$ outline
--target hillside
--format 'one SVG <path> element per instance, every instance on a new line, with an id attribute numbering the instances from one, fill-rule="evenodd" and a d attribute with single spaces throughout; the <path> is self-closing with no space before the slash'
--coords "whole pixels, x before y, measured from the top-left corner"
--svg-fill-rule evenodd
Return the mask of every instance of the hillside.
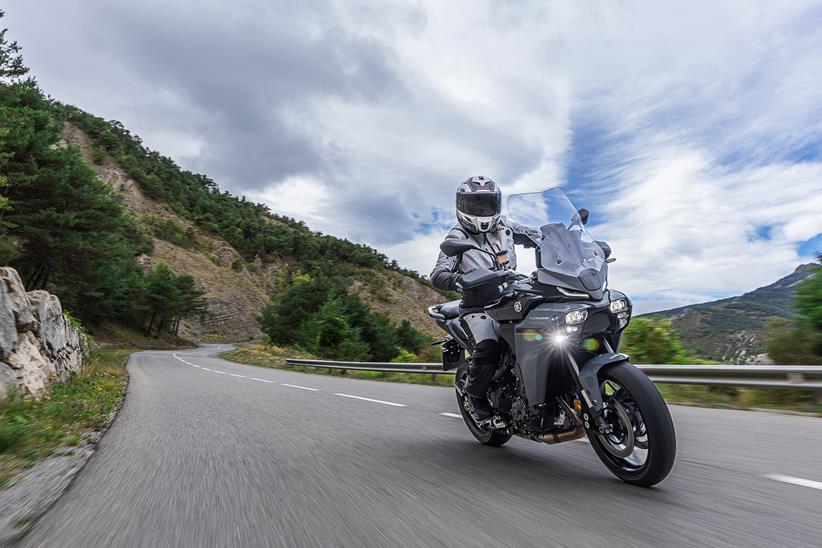
<path id="1" fill-rule="evenodd" d="M 257 320 L 263 307 L 288 274 L 301 269 L 299 257 L 245 257 L 224 239 L 183 216 L 165 202 L 148 196 L 139 183 L 108 153 L 102 154 L 89 135 L 72 122 L 66 122 L 63 137 L 65 144 L 79 149 L 87 163 L 94 168 L 101 180 L 109 184 L 141 229 L 152 238 L 153 250 L 136 258 L 143 266 L 148 267 L 160 261 L 167 263 L 176 274 L 190 274 L 198 286 L 205 290 L 208 310 L 205 316 L 184 318 L 180 321 L 179 336 L 199 341 L 236 341 L 257 338 L 262 335 Z M 435 326 L 424 311 L 429 305 L 446 299 L 439 292 L 406 273 L 378 265 L 355 265 L 352 269 L 350 290 L 361 296 L 372 309 L 386 315 L 395 323 L 407 318 L 416 329 L 431 335 L 436 335 Z M 267 223 L 278 226 L 289 226 L 275 217 L 260 213 Z M 309 240 L 319 237 L 306 230 L 299 236 Z"/>
<path id="2" fill-rule="evenodd" d="M 764 352 L 764 329 L 771 318 L 791 319 L 794 315 L 794 294 L 796 285 L 811 274 L 811 264 L 798 266 L 793 273 L 771 284 L 740 296 L 657 312 L 649 315 L 669 318 L 679 332 L 684 346 L 703 357 L 730 363 L 750 363 L 761 359 Z"/>
<path id="3" fill-rule="evenodd" d="M 3 40 L 0 31 L 0 264 L 12 265 L 20 274 L 26 291 L 47 290 L 59 295 L 64 308 L 92 331 L 123 328 L 137 330 L 149 338 L 177 334 L 196 341 L 233 341 L 257 338 L 263 334 L 257 319 L 266 318 L 265 332 L 307 347 L 343 350 L 353 356 L 389 360 L 410 349 L 421 350 L 437 329 L 423 310 L 446 298 L 418 273 L 406 270 L 371 247 L 313 231 L 303 223 L 224 190 L 208 176 L 181 169 L 171 158 L 149 149 L 118 120 L 108 121 L 50 98 L 27 73 L 18 45 Z"/>

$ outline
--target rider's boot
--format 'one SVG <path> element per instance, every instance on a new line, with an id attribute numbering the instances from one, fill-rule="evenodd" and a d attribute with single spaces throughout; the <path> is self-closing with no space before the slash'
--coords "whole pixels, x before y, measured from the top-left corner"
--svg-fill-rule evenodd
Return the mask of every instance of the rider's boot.
<path id="1" fill-rule="evenodd" d="M 466 391 L 469 397 L 469 402 L 476 416 L 482 420 L 487 420 L 494 416 L 494 411 L 487 399 L 486 395 L 494 374 L 498 366 L 500 358 L 500 342 L 493 340 L 483 340 L 477 344 L 472 355 L 472 364 L 470 368 Z"/>
<path id="2" fill-rule="evenodd" d="M 494 411 L 486 397 L 476 397 L 469 395 L 468 400 L 474 415 L 481 421 L 484 421 L 490 419 L 494 416 Z"/>

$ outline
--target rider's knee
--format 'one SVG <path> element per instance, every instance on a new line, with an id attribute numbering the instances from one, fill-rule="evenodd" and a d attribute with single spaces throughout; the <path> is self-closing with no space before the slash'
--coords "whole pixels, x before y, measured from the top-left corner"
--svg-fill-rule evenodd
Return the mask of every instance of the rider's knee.
<path id="1" fill-rule="evenodd" d="M 501 356 L 501 345 L 498 340 L 486 339 L 477 343 L 474 349 L 473 356 L 475 363 L 481 363 L 485 364 L 498 362 Z"/>

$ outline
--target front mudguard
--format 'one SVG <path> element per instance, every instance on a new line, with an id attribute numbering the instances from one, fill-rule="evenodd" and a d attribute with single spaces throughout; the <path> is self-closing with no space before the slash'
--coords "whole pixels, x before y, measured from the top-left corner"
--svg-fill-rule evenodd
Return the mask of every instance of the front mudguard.
<path id="1" fill-rule="evenodd" d="M 603 399 L 598 378 L 598 374 L 600 370 L 618 363 L 629 361 L 629 357 L 625 354 L 619 353 L 607 353 L 598 355 L 584 363 L 579 369 L 579 379 L 582 387 L 590 399 L 590 406 L 596 415 L 599 415 L 602 409 Z"/>

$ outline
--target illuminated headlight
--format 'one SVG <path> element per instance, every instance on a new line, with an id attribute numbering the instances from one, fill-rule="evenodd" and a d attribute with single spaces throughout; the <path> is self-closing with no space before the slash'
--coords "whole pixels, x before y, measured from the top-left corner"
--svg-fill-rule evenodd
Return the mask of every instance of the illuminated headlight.
<path id="1" fill-rule="evenodd" d="M 564 345 L 567 339 L 567 335 L 566 335 L 562 333 L 555 333 L 552 337 L 552 341 L 555 345 L 560 346 Z"/>
<path id="2" fill-rule="evenodd" d="M 583 323 L 586 319 L 588 314 L 587 310 L 583 309 L 574 310 L 566 314 L 565 319 L 565 324 L 578 324 Z"/>
<path id="3" fill-rule="evenodd" d="M 609 307 L 610 312 L 616 314 L 623 311 L 627 309 L 628 305 L 626 300 L 622 298 L 615 300 L 610 302 Z"/>
<path id="4" fill-rule="evenodd" d="M 565 333 L 569 335 L 575 334 L 579 332 L 580 332 L 580 326 L 578 325 L 566 325 L 564 328 Z"/>

